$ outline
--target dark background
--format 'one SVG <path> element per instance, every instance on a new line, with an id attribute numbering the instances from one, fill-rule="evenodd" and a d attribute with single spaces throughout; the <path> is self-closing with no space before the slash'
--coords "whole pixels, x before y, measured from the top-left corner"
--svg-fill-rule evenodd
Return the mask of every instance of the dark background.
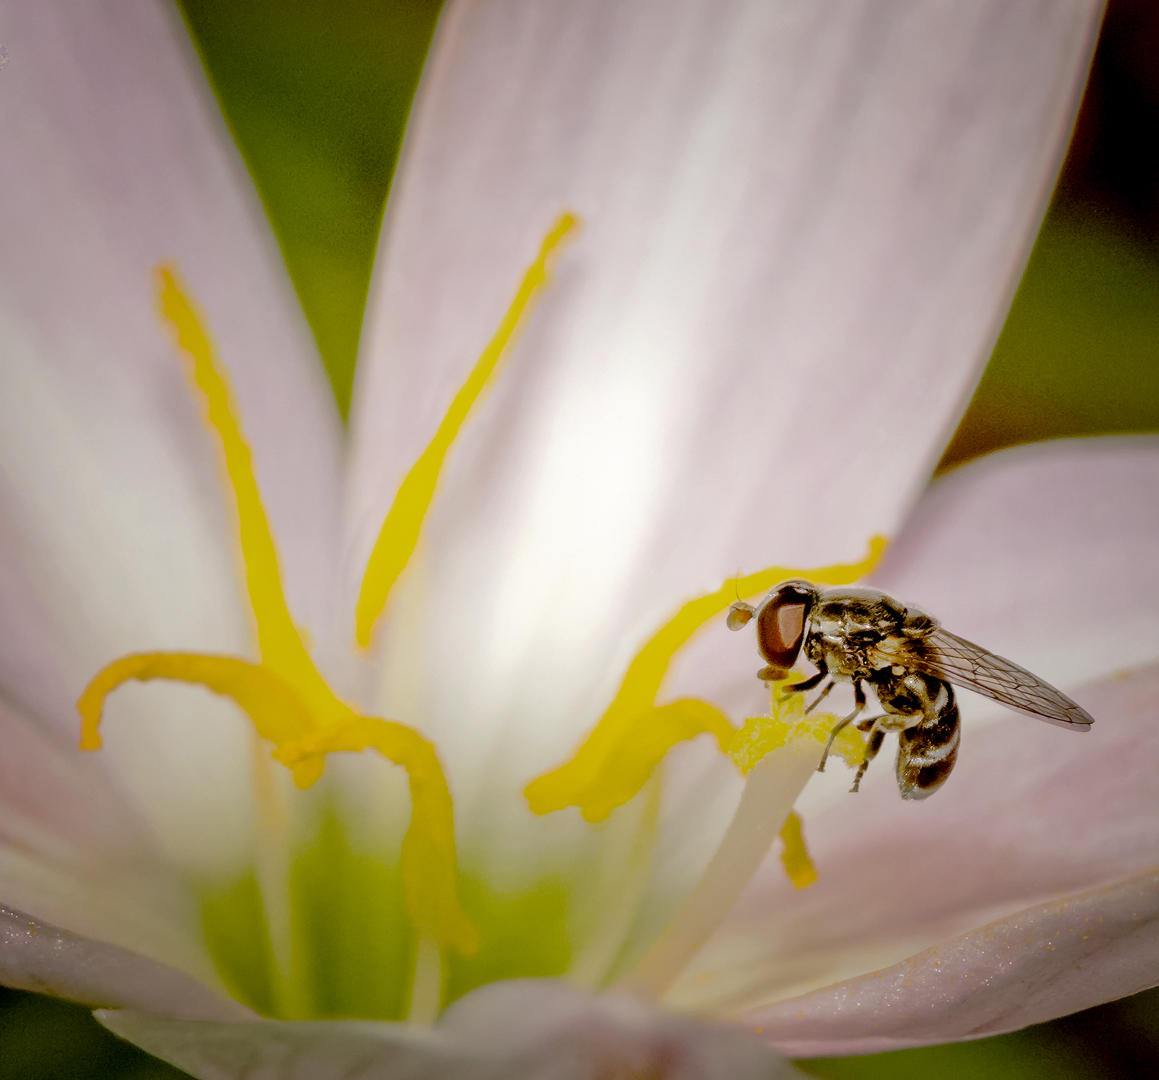
<path id="1" fill-rule="evenodd" d="M 996 448 L 1050 437 L 1159 430 L 1159 9 L 1153 0 L 1112 0 L 1073 142 L 1051 207 L 991 362 L 942 462 L 943 469 Z M 381 216 L 406 117 L 440 4 L 432 0 L 184 0 L 180 3 L 229 122 L 261 193 L 344 414 L 348 406 L 362 313 Z M 1023 1031 L 985 1040 L 874 1056 L 805 1062 L 811 1074 L 836 1080 L 967 1078 L 974 1080 L 1114 1080 L 1159 1075 L 1159 989 Z M 185 1075 L 112 1038 L 80 1007 L 30 994 L 0 989 L 0 1079 L 178 1078 Z"/>

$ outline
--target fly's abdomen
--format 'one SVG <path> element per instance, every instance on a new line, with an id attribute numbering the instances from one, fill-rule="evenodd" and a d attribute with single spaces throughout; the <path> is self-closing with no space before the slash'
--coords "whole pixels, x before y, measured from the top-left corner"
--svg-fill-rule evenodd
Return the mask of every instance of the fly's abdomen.
<path id="1" fill-rule="evenodd" d="M 918 723 L 900 732 L 897 762 L 897 778 L 902 797 L 913 800 L 926 798 L 946 781 L 956 761 L 960 739 L 960 721 L 958 708 L 952 688 L 948 683 L 941 682 L 937 696 L 937 709 Z"/>

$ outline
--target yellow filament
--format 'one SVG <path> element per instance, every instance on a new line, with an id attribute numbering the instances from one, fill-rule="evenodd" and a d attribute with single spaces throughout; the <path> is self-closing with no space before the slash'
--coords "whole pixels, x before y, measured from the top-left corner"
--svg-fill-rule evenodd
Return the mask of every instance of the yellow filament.
<path id="1" fill-rule="evenodd" d="M 358 645 L 369 647 L 374 626 L 384 609 L 390 592 L 415 550 L 425 515 L 432 501 L 446 455 L 471 409 L 482 393 L 536 293 L 546 281 L 549 256 L 577 222 L 571 213 L 561 215 L 543 241 L 499 327 L 457 393 L 431 441 L 405 477 L 387 514 L 368 560 L 355 610 L 355 632 Z"/>
<path id="2" fill-rule="evenodd" d="M 229 387 L 218 370 L 214 347 L 189 299 L 178 285 L 172 269 L 162 266 L 158 271 L 161 310 L 175 332 L 177 343 L 192 361 L 194 381 L 204 396 L 207 419 L 220 436 L 227 472 L 236 501 L 241 549 L 245 568 L 245 578 L 256 625 L 258 645 L 263 665 L 273 670 L 297 688 L 314 713 L 323 722 L 340 719 L 345 711 L 314 665 L 293 622 L 283 592 L 278 558 L 253 471 L 250 449 L 235 418 L 236 410 Z"/>
<path id="3" fill-rule="evenodd" d="M 229 387 L 218 370 L 211 340 L 171 269 L 159 269 L 161 311 L 173 326 L 178 344 L 192 360 L 193 379 L 204 395 L 208 420 L 220 437 L 228 477 L 236 500 L 242 555 L 261 659 L 259 664 L 233 657 L 185 653 L 142 653 L 120 658 L 97 673 L 77 703 L 82 720 L 81 749 L 94 751 L 102 746 L 99 726 L 106 695 L 129 679 L 165 678 L 201 685 L 233 699 L 251 718 L 260 737 L 274 743 L 273 757 L 291 769 L 296 785 L 306 789 L 321 776 L 326 753 L 373 749 L 407 770 L 412 803 L 411 819 L 403 843 L 401 867 L 408 910 L 417 927 L 449 949 L 468 954 L 477 948 L 477 934 L 459 908 L 452 802 L 434 747 L 415 731 L 397 722 L 361 717 L 334 694 L 310 658 L 285 601 L 276 550 L 252 468 L 251 451 L 237 422 Z"/>
<path id="4" fill-rule="evenodd" d="M 589 822 L 604 820 L 614 808 L 633 798 L 673 744 L 703 732 L 714 734 L 722 752 L 728 753 L 736 732 L 727 718 L 710 704 L 689 699 L 658 707 L 654 702 L 674 655 L 703 624 L 729 607 L 737 595 L 748 596 L 763 591 L 785 578 L 802 577 L 830 584 L 848 584 L 867 574 L 879 560 L 887 544 L 883 537 L 872 539 L 868 556 L 859 562 L 803 570 L 774 566 L 739 579 L 729 579 L 718 590 L 687 602 L 642 648 L 629 666 L 617 694 L 594 729 L 565 764 L 531 782 L 523 791 L 532 810 L 539 815 L 575 805 Z"/>
<path id="5" fill-rule="evenodd" d="M 781 857 L 786 874 L 796 889 L 807 888 L 816 881 L 818 874 L 810 858 L 804 840 L 801 820 L 797 812 L 790 812 L 780 834 L 785 847 Z"/>

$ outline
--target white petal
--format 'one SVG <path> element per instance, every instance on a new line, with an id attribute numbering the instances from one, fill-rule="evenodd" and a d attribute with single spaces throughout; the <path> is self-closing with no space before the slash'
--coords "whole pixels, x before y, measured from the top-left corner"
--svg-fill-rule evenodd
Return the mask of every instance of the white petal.
<path id="1" fill-rule="evenodd" d="M 1091 45 L 1097 5 L 1089 2 L 920 6 L 870 2 L 822 10 L 811 4 L 520 2 L 455 4 L 443 17 L 396 183 L 372 303 L 357 399 L 351 531 L 359 566 L 397 485 L 496 324 L 540 238 L 559 209 L 574 208 L 586 221 L 497 384 L 455 451 L 427 532 L 426 556 L 396 600 L 397 638 L 381 708 L 420 720 L 445 750 L 464 820 L 503 852 L 519 852 L 520 783 L 558 761 L 599 714 L 640 641 L 684 598 L 741 568 L 859 558 L 871 533 L 894 532 L 914 489 L 932 463 L 991 344 L 1052 177 Z"/>
<path id="2" fill-rule="evenodd" d="M 238 572 L 234 521 L 225 501 L 219 455 L 169 335 L 156 313 L 154 266 L 175 261 L 204 310 L 234 383 L 296 610 L 317 633 L 326 633 L 337 488 L 337 420 L 313 349 L 255 195 L 215 108 L 175 10 L 142 0 L 101 0 L 81 6 L 47 0 L 38 4 L 3 3 L 0 14 L 8 56 L 0 105 L 0 189 L 0 328 L 0 685 L 35 718 L 71 740 L 78 730 L 74 701 L 89 678 L 115 656 L 133 650 L 184 649 L 249 653 L 252 648 Z M 233 710 L 203 695 L 148 687 L 118 694 L 110 705 L 102 762 L 154 826 L 173 861 L 200 871 L 223 871 L 245 856 L 248 832 L 248 731 Z"/>
<path id="3" fill-rule="evenodd" d="M 241 1021 L 255 1016 L 245 1007 L 206 988 L 182 972 L 124 949 L 80 937 L 5 907 L 0 907 L 0 985 L 49 994 L 92 1006 L 147 1009 L 156 1014 L 192 1020 Z"/>
<path id="4" fill-rule="evenodd" d="M 747 1034 L 658 1013 L 628 999 L 596 999 L 564 984 L 539 979 L 493 984 L 460 999 L 432 1032 L 386 1023 L 310 1023 L 190 1024 L 127 1012 L 101 1012 L 97 1017 L 113 1031 L 203 1080 L 336 1080 L 358 1077 L 370 1080 L 592 1080 L 610 1077 L 647 1075 L 662 1080 L 787 1080 L 802 1074 Z"/>
<path id="5" fill-rule="evenodd" d="M 1159 981 L 1159 874 L 1151 872 L 1113 885 L 1040 905 L 942 944 L 892 968 L 789 1001 L 749 1017 L 783 1052 L 797 1056 L 857 1054 L 1002 1033 L 1064 1015 L 1153 986 Z"/>
<path id="6" fill-rule="evenodd" d="M 1075 696 L 1098 720 L 1089 734 L 1072 733 L 1019 716 L 966 731 L 954 775 L 931 799 L 916 803 L 899 799 L 886 748 L 860 790 L 816 817 L 805 816 L 805 834 L 819 877 L 809 889 L 796 892 L 769 860 L 718 934 L 689 969 L 668 1000 L 676 1006 L 733 1013 L 889 966 L 929 947 L 1031 905 L 1125 879 L 1159 865 L 1159 803 L 1155 800 L 1154 762 L 1159 754 L 1159 664 L 1077 691 Z"/>

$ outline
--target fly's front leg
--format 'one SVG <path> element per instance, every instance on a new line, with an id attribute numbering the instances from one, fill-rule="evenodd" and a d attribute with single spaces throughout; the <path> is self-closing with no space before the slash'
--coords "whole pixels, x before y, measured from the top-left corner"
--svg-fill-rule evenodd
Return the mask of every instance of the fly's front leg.
<path id="1" fill-rule="evenodd" d="M 877 755 L 883 744 L 886 732 L 879 728 L 873 730 L 874 725 L 883 717 L 876 717 L 869 721 L 870 729 L 874 731 L 868 742 L 864 759 L 859 766 L 850 793 L 858 793 L 860 783 L 870 763 Z M 859 724 L 859 729 L 863 726 Z"/>
<path id="2" fill-rule="evenodd" d="M 822 682 L 828 675 L 828 670 L 827 665 L 823 659 L 817 664 L 818 672 L 813 676 L 797 683 L 786 686 L 785 689 L 787 693 L 798 692 L 806 692 L 814 688 Z"/>
<path id="3" fill-rule="evenodd" d="M 867 702 L 860 680 L 854 682 L 855 709 L 846 717 L 839 722 L 831 731 L 820 762 L 817 771 L 823 772 L 829 754 L 836 738 L 843 729 L 853 722 L 865 707 Z M 816 705 L 834 684 L 831 682 L 824 693 L 812 704 Z"/>

